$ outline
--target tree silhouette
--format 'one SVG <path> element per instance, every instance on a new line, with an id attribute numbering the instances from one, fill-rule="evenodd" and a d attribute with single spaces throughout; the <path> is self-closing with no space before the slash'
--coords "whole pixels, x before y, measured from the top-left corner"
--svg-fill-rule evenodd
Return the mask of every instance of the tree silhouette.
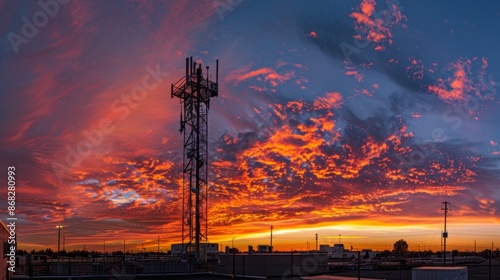
<path id="1" fill-rule="evenodd" d="M 365 256 L 362 258 L 367 259 L 369 259 L 370 258 L 369 253 L 370 252 L 366 251 Z"/>
<path id="2" fill-rule="evenodd" d="M 406 241 L 402 239 L 400 239 L 394 243 L 394 246 L 393 251 L 397 254 L 402 257 L 405 257 L 407 252 L 408 252 L 408 245 Z"/>

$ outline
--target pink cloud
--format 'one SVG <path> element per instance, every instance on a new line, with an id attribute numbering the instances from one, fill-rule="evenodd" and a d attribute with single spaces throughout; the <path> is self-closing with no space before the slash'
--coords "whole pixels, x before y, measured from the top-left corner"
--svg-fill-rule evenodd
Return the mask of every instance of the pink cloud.
<path id="1" fill-rule="evenodd" d="M 241 82 L 254 78 L 261 81 L 269 82 L 272 87 L 277 87 L 281 83 L 285 82 L 295 76 L 295 71 L 292 70 L 281 73 L 276 72 L 275 70 L 268 67 L 264 67 L 254 70 L 248 71 L 244 68 L 237 69 L 232 72 L 228 74 L 226 79 L 230 81 L 234 81 L 237 86 Z"/>
<path id="2" fill-rule="evenodd" d="M 486 70 L 488 63 L 484 57 L 480 62 L 477 58 L 469 59 L 461 58 L 454 62 L 449 64 L 444 74 L 451 73 L 450 77 L 438 78 L 437 82 L 433 85 L 428 85 L 428 91 L 437 95 L 442 99 L 446 101 L 450 101 L 465 100 L 467 96 L 475 96 L 484 99 L 492 99 L 496 91 L 486 77 Z"/>
<path id="3" fill-rule="evenodd" d="M 376 0 L 362 0 L 362 1 L 358 8 L 349 15 L 355 20 L 355 29 L 365 36 L 357 35 L 353 36 L 359 40 L 365 39 L 375 44 L 374 49 L 378 51 L 382 51 L 385 50 L 385 43 L 392 44 L 392 37 L 393 39 L 392 29 L 402 25 L 402 21 L 406 20 L 406 16 L 401 13 L 400 7 L 394 4 L 389 5 L 389 8 L 379 13 L 381 15 L 375 14 Z"/>
<path id="4" fill-rule="evenodd" d="M 317 38 L 318 36 L 316 32 L 315 31 L 311 31 L 307 36 L 311 38 Z"/>

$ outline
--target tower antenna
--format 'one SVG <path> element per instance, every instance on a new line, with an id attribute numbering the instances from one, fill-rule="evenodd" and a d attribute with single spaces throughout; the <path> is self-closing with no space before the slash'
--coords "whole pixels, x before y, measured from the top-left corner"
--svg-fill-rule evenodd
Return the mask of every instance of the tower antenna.
<path id="1" fill-rule="evenodd" d="M 208 114 L 210 98 L 218 96 L 218 84 L 209 79 L 207 66 L 207 75 L 204 79 L 201 65 L 193 61 L 191 56 L 186 61 L 186 69 L 185 76 L 171 86 L 171 98 L 176 97 L 180 99 L 181 110 L 180 123 L 180 132 L 184 134 L 183 155 L 182 219 L 182 249 L 181 254 L 195 254 L 195 258 L 206 258 L 206 246 L 202 248 L 201 243 L 208 243 Z M 218 77 L 218 67 L 216 67 L 216 77 Z M 218 59 L 215 64 L 218 66 Z"/>

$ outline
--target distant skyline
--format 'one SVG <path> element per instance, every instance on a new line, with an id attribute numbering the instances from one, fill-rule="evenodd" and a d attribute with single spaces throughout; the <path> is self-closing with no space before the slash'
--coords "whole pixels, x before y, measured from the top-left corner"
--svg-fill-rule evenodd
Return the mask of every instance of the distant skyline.
<path id="1" fill-rule="evenodd" d="M 442 202 L 450 201 L 448 250 L 472 251 L 476 239 L 478 251 L 500 245 L 500 106 L 499 102 L 500 66 L 498 27 L 500 23 L 500 3 L 463 1 L 446 2 L 424 1 L 212 1 L 67 1 L 0 1 L 0 156 L 0 183 L 7 186 L 7 166 L 16 167 L 16 231 L 21 249 L 57 249 L 57 225 L 61 225 L 66 249 L 102 250 L 105 239 L 107 251 L 123 250 L 123 239 L 135 252 L 143 245 L 156 251 L 158 234 L 164 251 L 171 243 L 181 243 L 182 136 L 179 132 L 179 100 L 170 98 L 170 86 L 183 76 L 186 56 L 213 68 L 219 58 L 219 97 L 212 100 L 209 116 L 210 171 L 209 220 L 209 241 L 230 246 L 233 238 L 236 247 L 245 251 L 249 245 L 269 244 L 270 226 L 274 225 L 273 244 L 276 250 L 298 250 L 315 247 L 315 233 L 319 234 L 319 244 L 336 244 L 340 233 L 346 248 L 385 250 L 402 238 L 409 243 L 410 250 L 439 249 L 443 219 Z M 7 222 L 7 187 L 0 193 L 0 219 Z"/>

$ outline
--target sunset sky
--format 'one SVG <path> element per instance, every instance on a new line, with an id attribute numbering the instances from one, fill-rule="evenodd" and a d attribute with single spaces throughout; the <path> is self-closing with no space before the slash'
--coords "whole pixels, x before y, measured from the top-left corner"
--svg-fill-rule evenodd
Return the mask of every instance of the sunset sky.
<path id="1" fill-rule="evenodd" d="M 124 239 L 128 250 L 156 250 L 159 235 L 163 252 L 181 239 L 182 136 L 179 131 L 180 100 L 170 98 L 170 85 L 184 76 L 186 56 L 214 68 L 219 58 L 219 97 L 212 99 L 209 117 L 210 172 L 209 207 L 209 241 L 231 246 L 232 238 L 238 249 L 269 243 L 270 225 L 274 226 L 273 246 L 278 250 L 314 248 L 316 232 L 322 245 L 342 242 L 349 248 L 391 249 L 396 239 L 406 239 L 411 250 L 426 249 L 439 250 L 444 218 L 441 208 L 444 201 L 452 203 L 448 218 L 449 248 L 472 251 L 476 239 L 478 250 L 500 245 L 500 87 L 500 59 L 499 50 L 500 4 L 496 1 L 409 1 L 405 0 L 307 1 L 131 1 L 0 1 L 0 144 L 1 220 L 7 221 L 7 166 L 16 166 L 16 229 L 20 249 L 57 248 L 57 225 L 61 225 L 66 249 L 102 250 L 105 241 L 107 251 L 122 250 Z M 146 84 L 148 89 L 138 97 L 135 89 Z"/>

